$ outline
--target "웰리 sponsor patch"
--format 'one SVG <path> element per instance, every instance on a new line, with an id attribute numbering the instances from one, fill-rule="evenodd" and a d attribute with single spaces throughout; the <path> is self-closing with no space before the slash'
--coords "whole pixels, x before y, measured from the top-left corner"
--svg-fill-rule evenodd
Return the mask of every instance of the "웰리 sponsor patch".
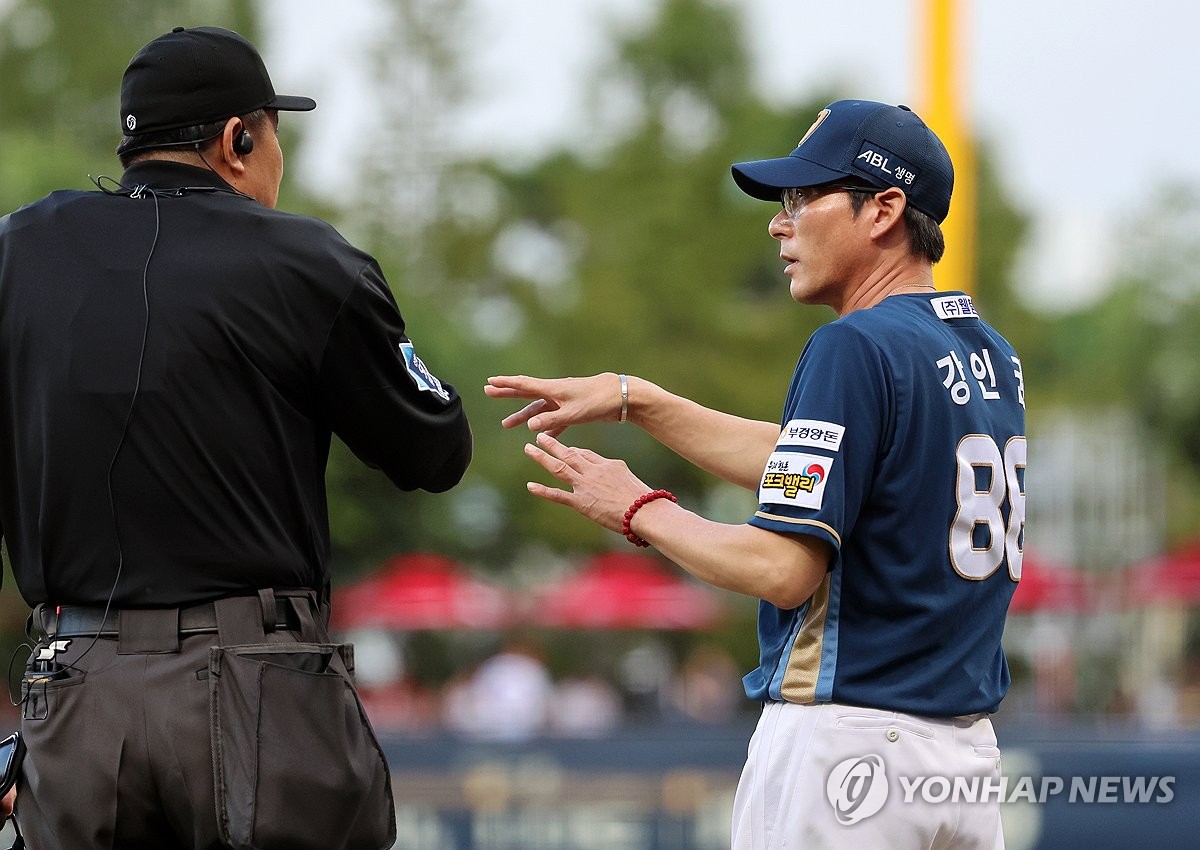
<path id="1" fill-rule="evenodd" d="M 932 299 L 930 303 L 936 315 L 943 320 L 967 318 L 978 318 L 979 315 L 970 296 L 963 295 L 939 297 Z"/>
<path id="2" fill-rule="evenodd" d="M 800 445 L 823 448 L 836 452 L 840 450 L 841 442 L 845 432 L 845 427 L 839 424 L 825 421 L 802 419 L 792 419 L 784 426 L 777 442 L 777 446 Z"/>
<path id="3" fill-rule="evenodd" d="M 792 452 L 775 452 L 770 457 L 765 468 L 758 492 L 759 503 L 783 505 L 814 509 L 820 509 L 825 488 L 834 460 L 822 456 Z"/>

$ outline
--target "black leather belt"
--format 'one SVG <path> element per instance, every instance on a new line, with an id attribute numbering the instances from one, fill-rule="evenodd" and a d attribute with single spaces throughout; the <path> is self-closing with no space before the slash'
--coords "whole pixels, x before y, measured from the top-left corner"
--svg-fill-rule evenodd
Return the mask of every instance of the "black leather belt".
<path id="1" fill-rule="evenodd" d="M 119 610 L 110 608 L 105 619 L 105 608 L 98 606 L 61 605 L 57 610 L 57 621 L 49 631 L 48 637 L 57 638 L 103 637 L 108 638 L 119 638 Z M 179 634 L 184 635 L 214 633 L 218 631 L 216 611 L 212 602 L 179 608 Z M 276 617 L 275 630 L 295 630 L 300 628 L 299 619 L 287 597 L 277 597 L 275 601 Z M 51 621 L 55 619 L 52 614 L 47 619 Z M 303 604 L 309 604 L 305 598 Z"/>

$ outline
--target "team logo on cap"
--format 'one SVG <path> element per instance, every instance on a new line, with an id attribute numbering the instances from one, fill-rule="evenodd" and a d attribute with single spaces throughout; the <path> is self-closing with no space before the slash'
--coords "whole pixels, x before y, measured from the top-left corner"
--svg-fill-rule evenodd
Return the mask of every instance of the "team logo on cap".
<path id="1" fill-rule="evenodd" d="M 801 146 L 813 133 L 818 127 L 830 114 L 830 110 L 828 108 L 821 110 L 816 119 L 799 142 L 797 143 L 797 147 Z"/>
<path id="2" fill-rule="evenodd" d="M 127 114 L 125 121 L 126 126 L 129 131 L 133 131 L 136 127 L 137 121 L 133 114 Z"/>

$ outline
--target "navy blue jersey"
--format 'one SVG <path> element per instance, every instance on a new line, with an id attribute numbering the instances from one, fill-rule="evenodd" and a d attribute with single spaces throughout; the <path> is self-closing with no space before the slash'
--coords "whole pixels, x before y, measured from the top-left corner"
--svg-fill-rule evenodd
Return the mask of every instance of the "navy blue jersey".
<path id="1" fill-rule="evenodd" d="M 759 614 L 760 666 L 744 678 L 747 694 L 754 699 L 804 703 L 836 702 L 932 716 L 950 716 L 995 711 L 1008 687 L 1010 673 L 1000 644 L 1007 608 L 1021 571 L 1026 453 L 1023 376 L 1013 346 L 979 318 L 969 297 L 961 293 L 890 296 L 872 308 L 856 311 L 816 331 L 802 353 L 785 404 L 781 434 L 760 481 L 759 509 L 749 523 L 775 532 L 809 534 L 828 541 L 837 550 L 829 572 L 813 596 L 799 608 L 784 610 L 763 601 Z"/>

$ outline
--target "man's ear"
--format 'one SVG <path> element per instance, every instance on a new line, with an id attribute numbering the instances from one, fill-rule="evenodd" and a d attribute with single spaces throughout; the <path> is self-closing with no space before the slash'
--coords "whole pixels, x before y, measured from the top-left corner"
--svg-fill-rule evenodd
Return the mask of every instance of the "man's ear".
<path id="1" fill-rule="evenodd" d="M 895 187 L 891 187 L 874 195 L 872 227 L 871 235 L 876 238 L 882 237 L 895 228 L 902 219 L 907 205 L 907 197 L 901 189 Z"/>
<path id="2" fill-rule="evenodd" d="M 227 121 L 220 136 L 219 143 L 221 159 L 226 163 L 228 168 L 238 177 L 245 173 L 246 166 L 242 159 L 249 151 L 238 143 L 247 128 L 241 118 L 235 117 Z"/>

